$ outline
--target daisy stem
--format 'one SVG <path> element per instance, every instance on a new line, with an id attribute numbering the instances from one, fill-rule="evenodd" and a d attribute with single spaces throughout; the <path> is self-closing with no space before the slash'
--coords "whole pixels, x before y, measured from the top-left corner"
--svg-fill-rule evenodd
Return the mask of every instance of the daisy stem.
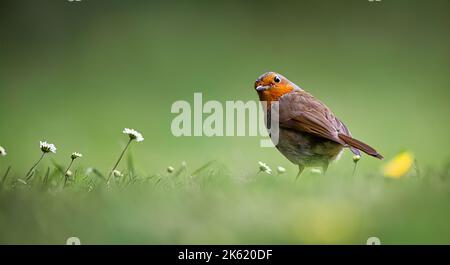
<path id="1" fill-rule="evenodd" d="M 67 174 L 71 167 L 74 161 L 74 159 L 72 159 L 68 167 L 64 173 L 64 178 L 65 178 L 64 182 L 64 186 L 62 187 L 65 187 L 69 176 Z"/>
<path id="2" fill-rule="evenodd" d="M 45 155 L 47 153 L 43 152 L 39 160 L 33 165 L 25 176 L 25 177 L 27 181 L 31 178 L 32 174 L 31 174 L 33 170 L 37 167 Z"/>
<path id="3" fill-rule="evenodd" d="M 3 177 L 2 182 L 1 181 L 2 186 L 4 186 L 6 179 L 10 171 L 11 167 L 12 166 L 9 166 L 6 171 Z"/>
<path id="4" fill-rule="evenodd" d="M 356 171 L 358 162 L 354 162 L 354 166 L 352 176 L 355 176 Z"/>
<path id="5" fill-rule="evenodd" d="M 110 179 L 114 171 L 117 167 L 124 155 L 126 151 L 131 143 L 133 139 L 130 138 L 130 139 L 120 155 L 117 161 L 114 166 L 110 172 L 109 176 L 108 177 L 107 182 L 109 185 Z"/>

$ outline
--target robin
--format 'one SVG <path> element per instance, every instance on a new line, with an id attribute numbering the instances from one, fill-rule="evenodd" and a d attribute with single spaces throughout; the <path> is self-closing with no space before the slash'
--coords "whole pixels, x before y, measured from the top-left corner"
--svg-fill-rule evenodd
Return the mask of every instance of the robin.
<path id="1" fill-rule="evenodd" d="M 332 111 L 323 103 L 280 74 L 273 72 L 269 72 L 260 76 L 255 83 L 255 88 L 259 96 L 261 102 L 266 101 L 269 112 L 271 103 L 277 101 L 279 105 L 279 138 L 276 147 L 286 158 L 299 167 L 298 178 L 305 167 L 322 167 L 324 175 L 327 170 L 330 162 L 339 158 L 344 148 L 349 148 L 354 154 L 359 156 L 361 151 L 371 156 L 381 159 L 384 157 L 375 150 L 375 149 L 359 140 L 353 138 L 349 130 L 342 121 L 336 117 Z"/>

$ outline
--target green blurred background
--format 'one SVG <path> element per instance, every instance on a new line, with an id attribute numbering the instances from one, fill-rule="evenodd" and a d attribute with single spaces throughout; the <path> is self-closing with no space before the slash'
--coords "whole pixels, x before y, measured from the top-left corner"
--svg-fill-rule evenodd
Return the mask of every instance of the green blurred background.
<path id="1" fill-rule="evenodd" d="M 77 151 L 86 155 L 81 164 L 108 170 L 126 140 L 121 134 L 122 127 L 132 127 L 142 132 L 147 140 L 133 149 L 136 166 L 143 172 L 156 171 L 184 160 L 197 166 L 212 157 L 231 165 L 234 170 L 246 170 L 248 164 L 261 160 L 292 167 L 275 149 L 259 147 L 259 137 L 173 137 L 170 130 L 170 122 L 175 115 L 170 113 L 171 104 L 177 100 L 193 101 L 193 92 L 204 92 L 204 100 L 254 100 L 258 98 L 253 88 L 253 81 L 262 73 L 270 70 L 280 72 L 328 104 L 352 131 L 354 135 L 378 148 L 388 158 L 402 149 L 412 150 L 423 165 L 437 165 L 449 159 L 450 71 L 450 1 L 384 1 L 376 3 L 362 0 L 348 1 L 245 1 L 241 2 L 225 1 L 116 1 L 84 0 L 80 2 L 57 0 L 27 1 L 3 1 L 0 11 L 1 38 L 0 61 L 0 144 L 7 148 L 9 155 L 5 163 L 13 165 L 16 170 L 25 170 L 39 153 L 38 141 L 43 139 L 55 143 L 59 149 L 54 160 L 65 162 L 70 152 Z M 380 166 L 380 161 L 367 159 L 361 164 L 362 170 L 372 170 Z M 333 170 L 351 168 L 350 153 Z"/>
<path id="2" fill-rule="evenodd" d="M 10 164 L 13 176 L 22 176 L 39 156 L 38 141 L 45 140 L 56 144 L 58 151 L 51 159 L 65 166 L 74 150 L 84 154 L 76 166 L 97 168 L 105 173 L 112 167 L 127 139 L 121 132 L 124 127 L 135 128 L 144 135 L 146 141 L 132 145 L 132 155 L 139 174 L 162 173 L 170 165 L 177 167 L 185 160 L 190 171 L 213 159 L 225 164 L 235 177 L 256 174 L 258 160 L 286 167 L 289 177 L 297 171 L 275 148 L 260 148 L 260 137 L 173 137 L 169 127 L 175 115 L 170 113 L 171 104 L 178 100 L 193 101 L 193 92 L 203 92 L 203 100 L 257 100 L 253 86 L 254 80 L 265 71 L 278 71 L 326 103 L 348 125 L 355 137 L 373 145 L 388 159 L 404 149 L 412 151 L 423 169 L 436 170 L 449 161 L 450 71 L 450 0 L 427 1 L 385 0 L 374 2 L 364 0 L 342 1 L 148 1 L 83 0 L 77 3 L 64 0 L 17 1 L 2 1 L 0 11 L 0 144 L 7 149 L 8 155 L 0 160 L 0 173 Z M 386 185 L 336 179 L 331 182 L 319 178 L 318 182 L 295 190 L 288 181 L 277 184 L 262 182 L 249 187 L 212 188 L 210 193 L 200 195 L 159 193 L 123 200 L 98 200 L 88 196 L 57 198 L 63 205 L 43 207 L 54 202 L 52 196 L 12 195 L 1 199 L 1 227 L 10 227 L 12 232 L 2 234 L 1 243 L 57 243 L 73 231 L 95 243 L 175 243 L 262 243 L 347 243 L 364 242 L 367 232 L 375 231 L 392 243 L 449 243 L 448 191 L 437 194 L 425 184 L 418 189 L 414 181 L 397 190 L 399 183 Z M 348 176 L 354 167 L 348 151 L 339 162 L 329 167 L 329 176 Z M 371 175 L 378 173 L 384 163 L 364 156 L 357 171 Z M 94 215 L 100 207 L 95 234 L 88 228 L 95 223 L 85 217 Z M 301 219 L 295 209 L 303 209 L 311 219 Z M 41 173 L 51 162 L 45 159 L 40 168 Z M 307 236 L 299 242 L 296 233 Z M 119 169 L 127 168 L 124 160 Z M 410 226 L 402 226 L 406 219 Z M 216 224 L 224 224 L 218 231 Z"/>

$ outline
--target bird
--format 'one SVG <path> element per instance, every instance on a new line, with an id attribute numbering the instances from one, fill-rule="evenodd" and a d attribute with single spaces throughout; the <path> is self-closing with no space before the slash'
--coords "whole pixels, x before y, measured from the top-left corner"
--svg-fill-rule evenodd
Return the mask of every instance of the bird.
<path id="1" fill-rule="evenodd" d="M 270 113 L 273 102 L 278 102 L 278 140 L 275 146 L 289 161 L 298 166 L 298 173 L 296 177 L 297 180 L 306 167 L 322 167 L 322 174 L 325 174 L 331 161 L 338 160 L 345 147 L 348 148 L 358 157 L 361 155 L 360 151 L 381 160 L 384 157 L 372 147 L 365 143 L 352 137 L 350 131 L 344 123 L 322 102 L 292 82 L 282 75 L 275 72 L 267 72 L 258 77 L 255 82 L 254 87 L 258 95 L 261 102 L 266 109 L 267 115 L 266 125 L 269 130 L 270 124 Z"/>

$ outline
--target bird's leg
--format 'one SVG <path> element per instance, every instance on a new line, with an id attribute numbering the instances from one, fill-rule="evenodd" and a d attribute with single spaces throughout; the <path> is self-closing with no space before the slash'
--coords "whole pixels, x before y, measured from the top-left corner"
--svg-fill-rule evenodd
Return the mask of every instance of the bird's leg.
<path id="1" fill-rule="evenodd" d="M 328 162 L 324 162 L 322 168 L 322 175 L 325 176 L 328 169 L 329 163 Z"/>
<path id="2" fill-rule="evenodd" d="M 304 165 L 299 164 L 298 166 L 299 170 L 297 175 L 295 181 L 297 181 L 303 171 L 305 167 Z"/>

